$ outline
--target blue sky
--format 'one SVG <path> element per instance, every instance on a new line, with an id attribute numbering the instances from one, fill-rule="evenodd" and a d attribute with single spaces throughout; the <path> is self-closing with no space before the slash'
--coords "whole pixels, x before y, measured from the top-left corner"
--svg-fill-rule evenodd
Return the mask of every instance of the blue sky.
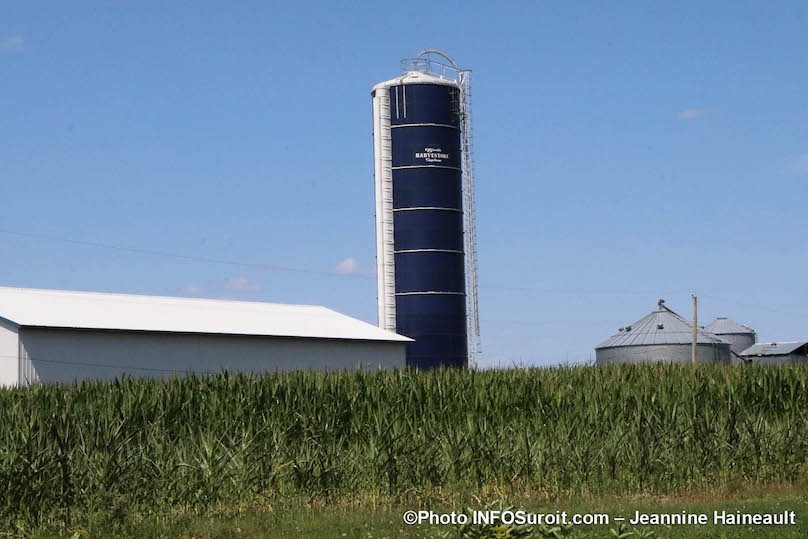
<path id="1" fill-rule="evenodd" d="M 703 322 L 722 314 L 756 327 L 762 340 L 808 339 L 808 213 L 808 4 L 801 2 L 575 2 L 454 2 L 356 3 L 186 2 L 4 2 L 0 11 L 0 285 L 233 298 L 321 304 L 376 323 L 370 87 L 399 73 L 399 60 L 427 47 L 443 49 L 473 70 L 483 364 L 578 362 L 594 357 L 593 347 L 617 329 L 644 316 L 661 296 L 686 315 L 691 290 L 700 294 Z M 188 255 L 187 260 L 144 251 Z"/>

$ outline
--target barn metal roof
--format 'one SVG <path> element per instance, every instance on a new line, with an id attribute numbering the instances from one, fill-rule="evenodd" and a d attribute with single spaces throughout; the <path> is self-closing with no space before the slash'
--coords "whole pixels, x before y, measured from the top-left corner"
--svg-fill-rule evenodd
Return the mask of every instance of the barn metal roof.
<path id="1" fill-rule="evenodd" d="M 617 333 L 596 347 L 596 349 L 624 346 L 660 345 L 671 344 L 692 344 L 692 325 L 682 317 L 664 305 L 664 299 L 658 303 L 659 308 L 638 321 L 619 330 Z M 697 335 L 697 344 L 726 344 L 717 337 L 700 329 Z"/>
<path id="2" fill-rule="evenodd" d="M 412 340 L 321 306 L 295 305 L 255 302 L 67 291 L 0 287 L 0 316 L 19 326 L 84 329 L 242 335 L 407 342 Z"/>
<path id="3" fill-rule="evenodd" d="M 787 355 L 808 344 L 808 341 L 797 341 L 795 342 L 758 343 L 743 351 L 740 355 L 743 356 L 766 356 Z"/>
<path id="4" fill-rule="evenodd" d="M 716 335 L 728 335 L 751 334 L 757 333 L 752 328 L 729 319 L 725 317 L 719 317 L 714 321 L 703 329 L 709 333 Z"/>

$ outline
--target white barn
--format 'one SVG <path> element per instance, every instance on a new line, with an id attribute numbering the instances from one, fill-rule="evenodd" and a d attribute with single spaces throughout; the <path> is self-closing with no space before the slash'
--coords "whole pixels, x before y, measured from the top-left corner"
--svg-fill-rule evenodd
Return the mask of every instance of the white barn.
<path id="1" fill-rule="evenodd" d="M 23 386 L 38 382 L 70 382 L 82 379 L 111 379 L 125 375 L 149 377 L 166 377 L 182 375 L 191 371 L 198 373 L 288 371 L 298 369 L 387 369 L 405 366 L 405 348 L 410 339 L 323 307 L 219 300 L 11 288 L 0 287 L 0 385 Z"/>

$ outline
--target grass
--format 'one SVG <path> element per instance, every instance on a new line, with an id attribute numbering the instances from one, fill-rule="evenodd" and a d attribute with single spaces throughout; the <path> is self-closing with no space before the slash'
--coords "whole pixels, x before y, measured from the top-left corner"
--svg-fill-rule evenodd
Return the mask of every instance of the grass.
<path id="1" fill-rule="evenodd" d="M 148 538 L 162 537 L 195 539 L 230 538 L 248 539 L 269 538 L 336 538 L 375 539 L 404 537 L 417 538 L 509 537 L 478 528 L 464 534 L 459 526 L 403 525 L 402 513 L 416 506 L 377 499 L 326 506 L 308 503 L 304 499 L 297 504 L 241 510 L 221 508 L 218 514 L 205 516 L 186 514 L 145 517 L 124 527 L 118 527 L 103 518 L 91 521 L 87 527 L 61 530 L 61 536 L 73 537 Z M 626 497 L 605 496 L 554 500 L 539 500 L 527 493 L 510 499 L 506 505 L 534 512 L 550 512 L 565 510 L 571 513 L 600 512 L 615 516 L 631 516 L 634 510 L 649 513 L 674 513 L 682 511 L 712 515 L 713 511 L 736 511 L 764 513 L 788 511 L 796 511 L 797 522 L 796 526 L 725 526 L 709 524 L 704 526 L 626 526 L 622 528 L 615 523 L 607 526 L 582 526 L 573 528 L 557 536 L 570 538 L 615 537 L 611 530 L 622 532 L 623 538 L 751 538 L 756 537 L 801 538 L 808 536 L 808 490 L 803 486 L 782 486 L 752 487 L 742 492 L 701 492 L 672 497 L 637 495 Z M 437 511 L 450 511 L 466 505 L 444 505 L 436 498 L 433 505 L 422 506 Z M 36 538 L 59 537 L 58 532 L 33 534 Z M 527 537 L 553 537 L 536 530 Z M 472 507 L 479 510 L 484 506 L 472 501 Z"/>
<path id="2" fill-rule="evenodd" d="M 299 372 L 258 377 L 225 375 L 200 378 L 193 376 L 164 381 L 135 379 L 0 390 L 0 528 L 17 534 L 63 533 L 97 523 L 108 531 L 188 518 L 188 527 L 213 515 L 212 526 L 230 514 L 276 518 L 280 507 L 313 524 L 329 515 L 366 522 L 385 506 L 395 515 L 404 504 L 478 504 L 476 500 L 511 499 L 520 504 L 531 500 L 624 499 L 633 496 L 667 496 L 770 484 L 801 485 L 808 469 L 808 367 L 731 367 L 658 364 L 479 372 L 457 370 L 329 373 Z M 315 512 L 291 507 L 322 507 Z"/>

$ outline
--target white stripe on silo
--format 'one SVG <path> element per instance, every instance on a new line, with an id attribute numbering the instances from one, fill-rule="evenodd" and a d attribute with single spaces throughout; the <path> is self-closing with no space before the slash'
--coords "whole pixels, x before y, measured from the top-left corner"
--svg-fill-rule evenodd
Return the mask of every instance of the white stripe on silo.
<path id="1" fill-rule="evenodd" d="M 394 332 L 396 328 L 394 245 L 393 218 L 392 153 L 390 117 L 390 97 L 389 88 L 381 87 L 376 89 L 373 101 L 374 129 L 373 128 L 374 144 L 376 206 L 378 310 L 379 327 Z"/>

